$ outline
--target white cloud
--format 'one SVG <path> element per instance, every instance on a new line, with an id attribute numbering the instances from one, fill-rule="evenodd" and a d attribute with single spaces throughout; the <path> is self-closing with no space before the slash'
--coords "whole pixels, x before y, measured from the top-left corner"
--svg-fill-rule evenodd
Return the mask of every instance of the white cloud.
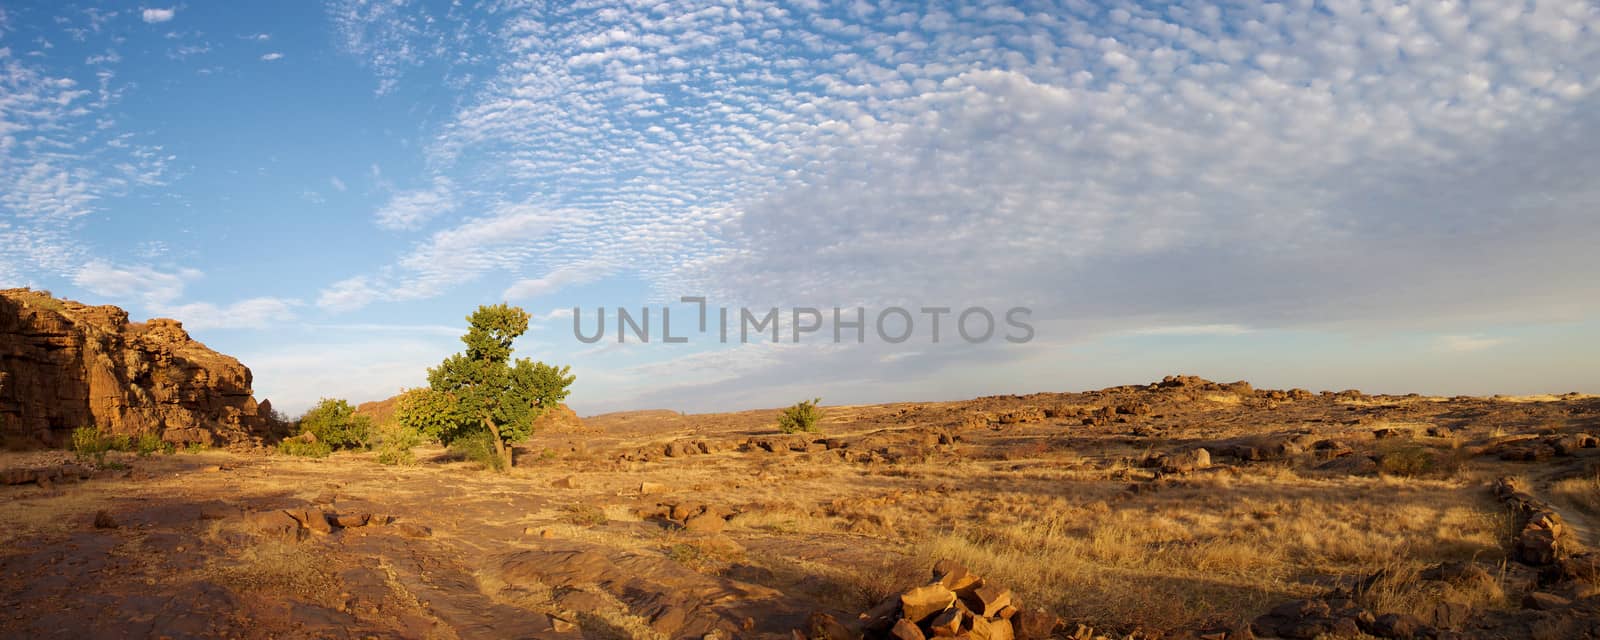
<path id="1" fill-rule="evenodd" d="M 1505 344 L 1508 340 L 1478 335 L 1444 335 L 1437 338 L 1434 344 L 1435 350 L 1447 353 L 1468 353 L 1486 350 Z"/>
<path id="2" fill-rule="evenodd" d="M 166 306 L 157 306 L 152 310 L 157 314 L 179 320 L 189 330 L 214 329 L 263 329 L 277 326 L 295 319 L 296 315 L 293 309 L 300 305 L 299 301 L 270 297 L 257 297 L 222 306 L 210 303 L 194 303 Z"/>
<path id="3" fill-rule="evenodd" d="M 1234 336 L 1243 335 L 1253 332 L 1250 328 L 1235 324 L 1207 324 L 1203 325 L 1187 325 L 1161 326 L 1130 330 L 1123 332 L 1129 335 L 1144 336 Z"/>
<path id="4" fill-rule="evenodd" d="M 285 56 L 279 52 L 271 52 L 260 56 L 260 60 L 269 62 L 278 60 L 283 58 Z"/>
<path id="5" fill-rule="evenodd" d="M 457 208 L 454 183 L 449 178 L 438 177 L 429 188 L 405 191 L 395 194 L 375 215 L 376 222 L 381 227 L 394 230 L 413 230 L 419 228 L 430 219 L 453 211 Z"/>
<path id="6" fill-rule="evenodd" d="M 347 191 L 347 186 L 340 178 L 336 177 L 330 177 L 330 183 L 336 191 L 343 192 Z"/>
<path id="7" fill-rule="evenodd" d="M 548 246 L 563 239 L 549 232 L 559 223 L 574 216 L 570 212 L 552 211 L 520 204 L 501 204 L 489 215 L 468 219 L 453 227 L 435 232 L 418 244 L 377 277 L 357 276 L 345 279 L 323 290 L 318 305 L 333 311 L 353 310 L 379 300 L 413 300 L 429 298 L 448 291 L 451 286 L 473 281 L 485 273 L 505 271 L 519 267 Z M 591 273 L 603 273 L 603 262 L 590 262 Z"/>
<path id="8" fill-rule="evenodd" d="M 168 22 L 174 18 L 176 9 L 172 8 L 144 8 L 141 13 L 142 20 L 146 23 L 155 24 Z"/>
<path id="9" fill-rule="evenodd" d="M 566 7 L 498 12 L 492 29 L 451 15 L 340 2 L 340 25 L 384 87 L 456 28 L 496 35 L 475 45 L 496 71 L 475 81 L 419 157 L 429 179 L 450 180 L 452 208 L 427 223 L 468 215 L 455 228 L 482 227 L 481 212 L 508 196 L 563 215 L 546 220 L 534 238 L 492 245 L 494 256 L 453 262 L 438 236 L 366 276 L 368 300 L 440 294 L 452 283 L 499 277 L 507 295 L 534 296 L 576 284 L 562 269 L 592 261 L 648 281 L 657 296 L 708 294 L 727 304 L 884 303 L 1028 305 L 1057 341 L 1091 333 L 1227 336 L 1301 326 L 1416 326 L 1489 313 L 1593 316 L 1600 294 L 1591 254 L 1600 232 L 1591 204 L 1600 198 L 1600 166 L 1588 161 L 1600 140 L 1600 7 L 1574 0 L 1512 6 L 1439 3 L 1397 14 L 1358 3 L 1337 11 L 1313 3 L 1124 5 L 1112 20 L 1090 2 L 941 10 L 910 3 L 843 16 L 810 14 L 803 8 L 664 16 L 647 9 Z M 875 371 L 960 358 L 997 362 L 1020 356 L 991 352 L 867 355 L 832 367 Z"/>
<path id="10" fill-rule="evenodd" d="M 181 297 L 187 282 L 200 278 L 202 274 L 197 270 L 183 269 L 173 272 L 163 272 L 147 266 L 133 266 L 119 267 L 103 261 L 93 261 L 82 266 L 72 278 L 74 284 L 95 294 L 115 300 L 136 300 L 148 306 L 164 305 Z"/>
<path id="11" fill-rule="evenodd" d="M 569 286 L 589 283 L 601 277 L 605 272 L 604 268 L 598 265 L 585 263 L 585 264 L 562 266 L 539 278 L 523 279 L 512 284 L 503 294 L 503 298 L 514 301 L 535 298 L 557 292 Z"/>

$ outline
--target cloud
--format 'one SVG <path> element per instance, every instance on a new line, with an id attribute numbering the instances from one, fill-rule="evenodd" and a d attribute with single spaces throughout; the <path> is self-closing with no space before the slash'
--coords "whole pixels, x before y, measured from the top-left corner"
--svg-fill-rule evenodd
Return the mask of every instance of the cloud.
<path id="1" fill-rule="evenodd" d="M 557 224 L 572 217 L 569 212 L 547 210 L 520 204 L 500 204 L 489 215 L 465 220 L 455 226 L 434 232 L 425 240 L 417 243 L 393 265 L 375 276 L 355 276 L 340 281 L 324 289 L 319 297 L 318 305 L 336 312 L 354 310 L 378 300 L 411 300 L 426 299 L 448 291 L 450 287 L 475 280 L 483 274 L 515 269 L 549 246 L 564 239 L 549 233 Z M 603 263 L 595 262 L 591 265 L 597 268 Z"/>
<path id="2" fill-rule="evenodd" d="M 338 177 L 330 177 L 330 183 L 336 191 L 343 192 L 347 190 L 346 184 Z"/>
<path id="3" fill-rule="evenodd" d="M 271 52 L 260 56 L 260 60 L 269 62 L 278 60 L 283 58 L 285 56 L 279 52 Z"/>
<path id="4" fill-rule="evenodd" d="M 375 214 L 376 223 L 382 228 L 394 230 L 413 230 L 419 228 L 428 220 L 455 210 L 457 206 L 454 182 L 447 178 L 438 176 L 430 187 L 397 193 L 381 208 Z"/>
<path id="5" fill-rule="evenodd" d="M 1486 350 L 1505 344 L 1507 340 L 1500 338 L 1495 338 L 1478 335 L 1446 335 L 1438 337 L 1435 341 L 1434 347 L 1436 351 L 1448 353 L 1468 353 Z"/>
<path id="6" fill-rule="evenodd" d="M 74 284 L 95 294 L 116 300 L 137 300 L 148 306 L 157 306 L 166 304 L 181 297 L 188 282 L 199 278 L 203 275 L 197 270 L 183 269 L 173 272 L 163 272 L 147 266 L 135 266 L 119 267 L 103 261 L 93 261 L 84 265 L 72 278 Z"/>
<path id="7" fill-rule="evenodd" d="M 501 296 L 507 300 L 525 300 L 551 294 L 569 286 L 585 284 L 599 278 L 605 271 L 603 267 L 594 264 L 562 266 L 539 278 L 523 279 L 513 283 Z"/>
<path id="8" fill-rule="evenodd" d="M 0 159 L 0 219 L 7 223 L 0 226 L 0 280 L 20 283 L 26 270 L 29 281 L 42 277 L 72 278 L 89 259 L 90 253 L 75 233 L 104 200 L 138 189 L 164 184 L 174 156 L 159 146 L 142 143 L 145 134 L 123 132 L 108 112 L 121 98 L 123 88 L 114 72 L 104 67 L 93 70 L 94 84 L 86 86 L 70 75 L 43 67 L 37 58 L 15 56 L 10 47 L 0 46 Z M 115 65 L 115 53 L 95 57 L 100 65 Z M 95 12 L 91 20 L 110 19 Z"/>
<path id="9" fill-rule="evenodd" d="M 1142 336 L 1236 336 L 1251 333 L 1251 329 L 1242 325 L 1232 324 L 1209 324 L 1205 325 L 1191 325 L 1161 326 L 1130 330 L 1123 332 L 1129 335 Z"/>
<path id="10" fill-rule="evenodd" d="M 174 8 L 144 8 L 141 13 L 142 20 L 146 23 L 153 24 L 164 23 L 170 21 L 174 18 L 176 11 Z"/>
<path id="11" fill-rule="evenodd" d="M 298 301 L 271 297 L 256 297 L 223 306 L 207 303 L 194 303 L 156 307 L 153 311 L 158 314 L 179 320 L 188 329 L 263 329 L 277 326 L 295 319 L 296 315 L 293 309 L 302 303 Z"/>
<path id="12" fill-rule="evenodd" d="M 1600 136 L 1600 7 L 1573 0 L 1504 7 L 1445 2 L 1391 10 L 1352 3 L 1121 5 L 1061 2 L 1015 7 L 896 5 L 875 13 L 789 7 L 782 11 L 705 11 L 671 18 L 643 8 L 509 7 L 483 20 L 392 5 L 337 4 L 336 21 L 384 89 L 457 29 L 490 35 L 469 48 L 492 74 L 475 80 L 417 157 L 427 181 L 449 180 L 452 208 L 422 222 L 454 229 L 480 226 L 503 197 L 562 216 L 549 217 L 529 239 L 493 245 L 496 256 L 452 263 L 432 239 L 363 276 L 375 300 L 426 297 L 483 277 L 526 297 L 576 285 L 562 268 L 592 261 L 646 282 L 657 297 L 706 294 L 727 304 L 917 304 L 1029 306 L 1054 341 L 1111 334 L 1224 336 L 1286 328 L 1435 330 L 1442 320 L 1591 317 L 1600 307 L 1591 249 L 1600 239 L 1600 167 L 1589 161 Z M 835 370 L 890 371 L 889 366 L 1024 360 L 1014 351 L 949 351 L 909 357 L 866 352 L 826 363 Z M 774 386 L 800 368 L 804 351 L 783 351 L 772 364 Z"/>

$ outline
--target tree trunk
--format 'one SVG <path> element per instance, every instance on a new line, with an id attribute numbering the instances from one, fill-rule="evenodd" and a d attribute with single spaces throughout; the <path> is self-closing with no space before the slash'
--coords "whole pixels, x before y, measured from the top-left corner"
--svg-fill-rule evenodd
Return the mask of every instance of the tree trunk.
<path id="1" fill-rule="evenodd" d="M 509 470 L 512 465 L 511 453 L 510 449 L 501 438 L 500 431 L 497 425 L 490 418 L 484 417 L 483 422 L 488 428 L 492 436 L 496 454 L 502 461 L 504 470 Z"/>

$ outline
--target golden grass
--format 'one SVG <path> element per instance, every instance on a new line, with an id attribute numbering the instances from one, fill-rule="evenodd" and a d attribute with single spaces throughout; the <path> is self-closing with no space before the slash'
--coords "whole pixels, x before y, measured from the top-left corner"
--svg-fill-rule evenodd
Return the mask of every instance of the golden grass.
<path id="1" fill-rule="evenodd" d="M 1041 604 L 1070 619 L 1113 628 L 1177 628 L 1246 619 L 1287 598 L 1317 595 L 1331 578 L 1367 575 L 1405 561 L 1416 565 L 1443 560 L 1498 556 L 1506 524 L 1478 486 L 1452 482 L 1385 479 L 1327 481 L 1304 479 L 1287 487 L 1272 479 L 1217 475 L 1119 504 L 1084 503 L 1063 497 L 1004 500 L 1006 516 L 951 526 L 917 540 L 914 554 L 926 567 L 942 557 L 960 561 L 975 572 L 1015 590 L 1029 603 Z"/>

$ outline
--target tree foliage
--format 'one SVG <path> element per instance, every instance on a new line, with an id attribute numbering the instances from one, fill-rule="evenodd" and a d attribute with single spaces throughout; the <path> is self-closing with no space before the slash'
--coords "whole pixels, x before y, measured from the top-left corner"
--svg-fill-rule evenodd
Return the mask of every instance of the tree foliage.
<path id="1" fill-rule="evenodd" d="M 323 398 L 299 420 L 300 432 L 313 434 L 315 440 L 336 448 L 368 448 L 372 435 L 372 422 L 368 416 L 357 415 L 354 408 L 344 399 Z"/>
<path id="2" fill-rule="evenodd" d="M 401 423 L 446 444 L 487 433 L 495 452 L 506 467 L 510 466 L 510 444 L 524 440 L 531 434 L 534 421 L 548 408 L 563 402 L 574 379 L 569 367 L 548 365 L 525 358 L 512 359 L 514 340 L 526 332 L 530 316 L 521 308 L 502 304 L 480 307 L 468 318 L 469 330 L 462 338 L 466 349 L 445 359 L 440 365 L 428 370 L 429 388 L 412 390 L 402 396 L 397 414 Z"/>
<path id="3" fill-rule="evenodd" d="M 820 398 L 802 401 L 783 410 L 779 418 L 779 429 L 784 433 L 790 433 L 813 432 L 817 430 L 817 425 L 823 415 L 823 411 L 819 408 Z"/>

